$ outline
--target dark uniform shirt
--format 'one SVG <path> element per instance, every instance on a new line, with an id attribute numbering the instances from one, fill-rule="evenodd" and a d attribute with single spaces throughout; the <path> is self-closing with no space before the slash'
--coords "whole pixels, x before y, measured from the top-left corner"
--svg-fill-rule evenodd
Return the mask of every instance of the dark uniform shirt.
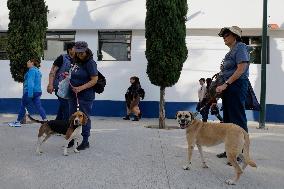
<path id="1" fill-rule="evenodd" d="M 97 76 L 98 74 L 97 65 L 95 61 L 94 62 L 93 57 L 90 57 L 87 61 L 81 64 L 75 64 L 72 69 L 70 83 L 73 85 L 71 86 L 77 87 L 89 82 L 90 81 L 92 76 Z M 78 98 L 82 100 L 94 100 L 95 98 L 95 93 L 93 87 L 86 89 L 78 93 Z M 74 99 L 75 98 L 75 94 L 74 93 L 70 88 L 71 95 Z"/>

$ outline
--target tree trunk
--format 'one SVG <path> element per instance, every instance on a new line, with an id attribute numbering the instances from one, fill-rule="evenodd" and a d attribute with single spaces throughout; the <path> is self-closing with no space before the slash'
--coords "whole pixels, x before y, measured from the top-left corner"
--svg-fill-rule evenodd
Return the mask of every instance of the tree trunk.
<path id="1" fill-rule="evenodd" d="M 159 129 L 165 129 L 165 87 L 160 87 L 160 97 L 159 112 Z"/>

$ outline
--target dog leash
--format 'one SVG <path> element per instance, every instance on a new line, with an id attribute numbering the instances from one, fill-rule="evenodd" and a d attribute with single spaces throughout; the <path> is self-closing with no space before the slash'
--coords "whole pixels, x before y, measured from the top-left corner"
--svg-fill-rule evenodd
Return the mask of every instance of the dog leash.
<path id="1" fill-rule="evenodd" d="M 79 103 L 78 96 L 78 92 L 74 92 L 76 97 L 77 105 L 77 111 L 79 111 L 79 106 L 80 108 Z M 70 86 L 73 88 L 75 87 L 72 85 L 70 81 L 69 82 Z"/>

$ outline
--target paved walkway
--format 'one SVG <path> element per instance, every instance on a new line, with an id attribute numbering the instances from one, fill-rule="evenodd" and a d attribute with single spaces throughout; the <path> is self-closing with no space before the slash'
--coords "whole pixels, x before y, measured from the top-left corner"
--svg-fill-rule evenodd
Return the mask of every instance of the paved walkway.
<path id="1" fill-rule="evenodd" d="M 206 169 L 201 168 L 198 150 L 194 149 L 193 160 L 193 168 L 189 171 L 182 170 L 186 157 L 186 142 L 184 130 L 178 129 L 164 130 L 144 128 L 145 126 L 157 124 L 158 119 L 143 119 L 139 122 L 125 121 L 118 118 L 110 118 L 96 117 L 92 118 L 92 135 L 90 139 L 90 148 L 77 154 L 70 152 L 68 157 L 62 156 L 62 146 L 64 139 L 59 136 L 52 136 L 43 147 L 45 153 L 41 156 L 35 155 L 35 146 L 37 139 L 37 131 L 40 124 L 27 124 L 19 128 L 11 128 L 5 123 L 15 119 L 15 115 L 1 115 L 0 116 L 0 189 L 104 189 L 213 189 L 234 188 L 265 189 L 269 188 L 278 189 L 284 189 L 284 126 L 278 125 L 268 125 L 268 130 L 256 130 L 256 123 L 251 123 L 249 128 L 251 139 L 251 157 L 257 162 L 258 169 L 248 167 L 239 182 L 237 186 L 227 186 L 223 181 L 233 175 L 233 168 L 226 165 L 226 159 L 218 159 L 215 155 L 223 150 L 224 144 L 209 148 L 204 148 L 206 159 L 210 168 Z M 177 126 L 175 120 L 166 120 L 167 125 Z"/>

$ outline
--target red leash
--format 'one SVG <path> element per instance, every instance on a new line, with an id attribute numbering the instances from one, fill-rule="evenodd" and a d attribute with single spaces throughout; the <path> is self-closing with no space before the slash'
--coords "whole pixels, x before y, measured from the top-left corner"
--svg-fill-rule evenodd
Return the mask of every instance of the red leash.
<path id="1" fill-rule="evenodd" d="M 77 104 L 77 111 L 79 111 L 79 106 L 78 93 L 76 92 L 74 92 L 76 96 Z M 72 85 L 70 81 L 69 82 L 70 86 L 73 88 L 75 87 Z"/>
<path id="2" fill-rule="evenodd" d="M 76 96 L 77 104 L 77 111 L 79 111 L 79 106 L 78 93 L 76 92 L 74 92 Z M 66 78 L 69 74 L 68 72 L 68 74 L 64 73 L 62 73 L 60 74 Z M 71 83 L 69 79 L 69 83 L 72 88 L 74 88 L 74 87 Z"/>

